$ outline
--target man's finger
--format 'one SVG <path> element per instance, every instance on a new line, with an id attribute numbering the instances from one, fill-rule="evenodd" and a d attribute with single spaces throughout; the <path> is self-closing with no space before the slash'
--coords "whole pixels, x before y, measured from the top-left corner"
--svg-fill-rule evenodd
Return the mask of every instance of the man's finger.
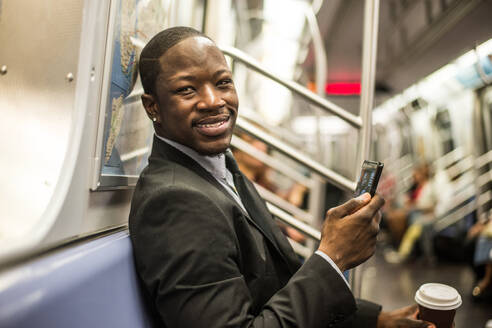
<path id="1" fill-rule="evenodd" d="M 383 198 L 376 194 L 371 200 L 368 205 L 363 207 L 359 212 L 360 213 L 365 216 L 371 218 L 375 216 L 376 214 L 384 204 L 385 202 Z"/>
<path id="2" fill-rule="evenodd" d="M 404 320 L 398 320 L 398 324 L 395 326 L 399 327 L 420 328 L 436 328 L 434 324 L 432 323 L 420 320 L 406 319 L 402 319 Z"/>
<path id="3" fill-rule="evenodd" d="M 416 323 L 417 321 L 420 325 L 413 326 L 416 328 L 436 328 L 436 327 L 433 323 L 425 321 L 417 320 Z"/>
<path id="4" fill-rule="evenodd" d="M 382 217 L 382 215 L 381 210 L 378 210 L 374 218 L 374 222 L 377 227 L 379 227 Z"/>
<path id="5" fill-rule="evenodd" d="M 355 198 L 354 198 L 339 206 L 330 209 L 327 213 L 327 217 L 337 218 L 341 218 L 345 216 L 349 215 L 353 213 L 368 203 L 371 198 L 370 193 L 365 193 Z"/>

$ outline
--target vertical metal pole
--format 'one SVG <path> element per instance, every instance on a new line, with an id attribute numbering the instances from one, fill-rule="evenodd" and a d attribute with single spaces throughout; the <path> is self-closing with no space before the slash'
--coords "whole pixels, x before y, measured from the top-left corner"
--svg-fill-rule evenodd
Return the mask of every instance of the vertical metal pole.
<path id="1" fill-rule="evenodd" d="M 315 75 L 316 91 L 319 96 L 324 97 L 324 86 L 326 82 L 327 68 L 327 58 L 320 30 L 318 25 L 316 16 L 311 5 L 306 5 L 305 14 L 309 29 L 312 37 L 314 53 L 315 53 Z M 317 160 L 322 164 L 324 160 L 324 149 L 321 134 L 321 128 L 322 110 L 318 107 L 309 105 L 314 111 L 316 119 L 316 141 L 318 150 L 317 153 Z"/>
<path id="2" fill-rule="evenodd" d="M 231 10 L 231 0 L 208 0 L 207 3 L 206 13 L 205 28 L 204 32 L 210 37 L 218 44 L 229 44 L 227 36 L 230 31 L 227 29 L 231 27 L 228 24 L 229 14 Z"/>
<path id="3" fill-rule="evenodd" d="M 358 151 L 356 163 L 356 172 L 355 177 L 357 177 L 362 161 L 370 155 L 372 120 L 372 111 L 374 96 L 376 66 L 377 44 L 377 38 L 379 15 L 379 0 L 365 0 L 364 19 L 363 42 L 361 86 L 360 115 L 362 119 L 363 123 L 362 127 L 359 132 L 359 143 L 360 147 Z M 362 268 L 360 266 L 352 271 L 350 282 L 354 295 L 358 297 L 361 291 L 361 284 Z"/>
<path id="4" fill-rule="evenodd" d="M 206 20 L 207 18 L 208 0 L 203 0 L 203 7 L 202 24 L 201 31 L 205 33 L 205 32 L 207 28 L 207 24 Z"/>
<path id="5" fill-rule="evenodd" d="M 319 96 L 324 97 L 324 86 L 326 82 L 327 70 L 327 56 L 325 50 L 324 44 L 315 13 L 311 5 L 306 5 L 305 15 L 312 38 L 314 52 L 315 54 L 315 75 L 316 91 Z M 314 182 L 314 187 L 310 189 L 309 206 L 309 211 L 315 221 L 309 223 L 318 229 L 321 228 L 322 222 L 325 216 L 325 182 L 319 175 L 312 173 L 311 178 Z M 309 105 L 314 111 L 316 119 L 316 133 L 317 155 L 317 160 L 321 163 L 325 164 L 325 154 L 324 143 L 322 139 L 321 122 L 323 115 L 323 111 L 317 106 Z M 313 240 L 309 240 L 307 245 L 313 250 L 318 245 Z"/>
<path id="6" fill-rule="evenodd" d="M 473 125 L 472 125 L 474 141 L 473 146 L 473 152 L 476 159 L 481 155 L 487 152 L 486 139 L 485 141 L 484 134 L 483 115 L 482 116 L 483 111 L 482 102 L 484 91 L 483 89 L 477 91 L 474 96 L 473 121 Z M 485 171 L 484 169 L 479 167 L 475 167 L 475 195 L 477 210 L 477 217 L 479 220 L 482 219 L 483 213 L 483 206 L 480 206 L 478 200 L 481 194 L 482 190 L 478 177 Z"/>

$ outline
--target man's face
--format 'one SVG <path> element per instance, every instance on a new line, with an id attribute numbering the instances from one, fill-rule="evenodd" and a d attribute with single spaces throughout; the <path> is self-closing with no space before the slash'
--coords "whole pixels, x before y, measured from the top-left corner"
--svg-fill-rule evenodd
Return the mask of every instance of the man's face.
<path id="1" fill-rule="evenodd" d="M 190 37 L 180 42 L 168 50 L 160 59 L 161 72 L 156 81 L 156 96 L 155 103 L 158 114 L 158 124 L 155 125 L 157 133 L 162 136 L 187 146 L 204 155 L 214 155 L 225 151 L 229 146 L 238 111 L 238 99 L 230 71 L 221 51 L 209 39 L 202 37 Z"/>

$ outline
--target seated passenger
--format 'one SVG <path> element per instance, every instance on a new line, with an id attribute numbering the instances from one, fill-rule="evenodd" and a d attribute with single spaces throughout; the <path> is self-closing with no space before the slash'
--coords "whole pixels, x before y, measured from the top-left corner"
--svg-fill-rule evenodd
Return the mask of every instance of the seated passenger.
<path id="1" fill-rule="evenodd" d="M 427 327 L 426 323 L 414 319 L 416 307 L 410 307 L 388 313 L 380 311 L 380 306 L 362 301 L 356 302 L 341 272 L 354 267 L 368 259 L 374 253 L 380 217 L 379 210 L 385 201 L 378 196 L 363 195 L 327 212 L 319 248 L 301 267 L 296 255 L 270 215 L 264 203 L 249 180 L 240 172 L 229 148 L 238 109 L 238 100 L 230 71 L 222 53 L 210 39 L 196 30 L 185 27 L 175 27 L 160 32 L 143 48 L 139 66 L 145 93 L 142 100 L 149 117 L 154 122 L 155 134 L 152 153 L 135 189 L 129 222 L 138 275 L 151 296 L 163 327 L 329 327 L 342 325 L 348 327 Z"/>
<path id="2" fill-rule="evenodd" d="M 278 188 L 272 180 L 271 177 L 271 169 L 264 163 L 260 160 L 238 149 L 231 150 L 241 172 L 250 180 L 260 185 L 270 191 L 276 193 Z M 268 152 L 268 147 L 265 143 L 246 134 L 241 134 L 240 138 L 247 142 L 259 151 L 266 153 Z"/>
<path id="3" fill-rule="evenodd" d="M 434 211 L 438 200 L 437 194 L 435 190 L 435 186 L 431 177 L 430 167 L 427 163 L 417 166 L 414 172 L 414 184 L 409 193 L 409 196 L 404 208 L 394 212 L 388 212 L 387 220 L 404 220 L 407 227 L 403 235 L 398 249 L 398 253 L 394 254 L 390 253 L 386 254 L 386 259 L 390 262 L 400 262 L 407 259 L 411 253 L 417 241 L 420 241 L 420 245 L 424 255 L 424 259 L 431 263 L 435 261 L 433 246 L 434 231 L 433 226 L 435 219 Z"/>
<path id="4" fill-rule="evenodd" d="M 468 232 L 467 237 L 468 245 L 472 247 L 469 248 L 469 261 L 472 265 L 475 273 L 477 282 L 472 291 L 471 294 L 474 301 L 485 301 L 492 302 L 492 231 L 492 210 L 486 222 L 480 221 L 473 225 Z"/>
<path id="5" fill-rule="evenodd" d="M 295 184 L 287 193 L 281 193 L 278 187 L 272 180 L 271 176 L 272 170 L 265 163 L 243 151 L 234 148 L 232 151 L 240 170 L 249 180 L 276 194 L 290 203 L 300 208 L 302 204 L 302 197 L 307 190 L 307 188 L 299 184 Z M 299 243 L 305 243 L 306 239 L 304 235 L 299 232 L 295 229 L 285 224 L 279 222 L 277 223 L 285 234 L 293 240 Z M 240 138 L 252 145 L 253 147 L 262 152 L 268 153 L 268 147 L 265 143 L 246 134 L 242 133 L 239 134 Z"/>

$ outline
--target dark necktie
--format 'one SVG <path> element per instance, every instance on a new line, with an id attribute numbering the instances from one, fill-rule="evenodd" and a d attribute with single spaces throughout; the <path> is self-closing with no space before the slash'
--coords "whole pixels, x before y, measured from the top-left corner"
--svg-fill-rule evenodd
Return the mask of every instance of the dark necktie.
<path id="1" fill-rule="evenodd" d="M 293 273 L 298 269 L 298 259 L 293 251 L 290 252 L 290 261 L 287 262 L 285 252 L 280 249 L 286 250 L 290 248 L 286 238 L 283 243 L 281 239 L 274 237 L 275 233 L 272 229 L 272 224 L 275 224 L 270 213 L 263 200 L 252 184 L 247 182 L 246 179 L 240 171 L 231 151 L 227 150 L 225 154 L 226 156 L 226 168 L 232 173 L 234 182 L 240 198 L 249 215 L 250 218 L 264 235 L 266 239 L 270 241 L 273 246 L 280 253 Z M 282 235 L 282 233 L 277 228 L 278 234 Z"/>
<path id="2" fill-rule="evenodd" d="M 250 217 L 259 227 L 270 240 L 275 244 L 272 231 L 270 224 L 272 223 L 266 220 L 270 220 L 271 216 L 259 195 L 256 197 L 252 194 L 257 192 L 255 190 L 251 190 L 252 187 L 248 186 L 246 179 L 240 171 L 237 163 L 231 151 L 227 149 L 226 154 L 226 166 L 232 174 L 235 186 L 240 198 Z"/>

